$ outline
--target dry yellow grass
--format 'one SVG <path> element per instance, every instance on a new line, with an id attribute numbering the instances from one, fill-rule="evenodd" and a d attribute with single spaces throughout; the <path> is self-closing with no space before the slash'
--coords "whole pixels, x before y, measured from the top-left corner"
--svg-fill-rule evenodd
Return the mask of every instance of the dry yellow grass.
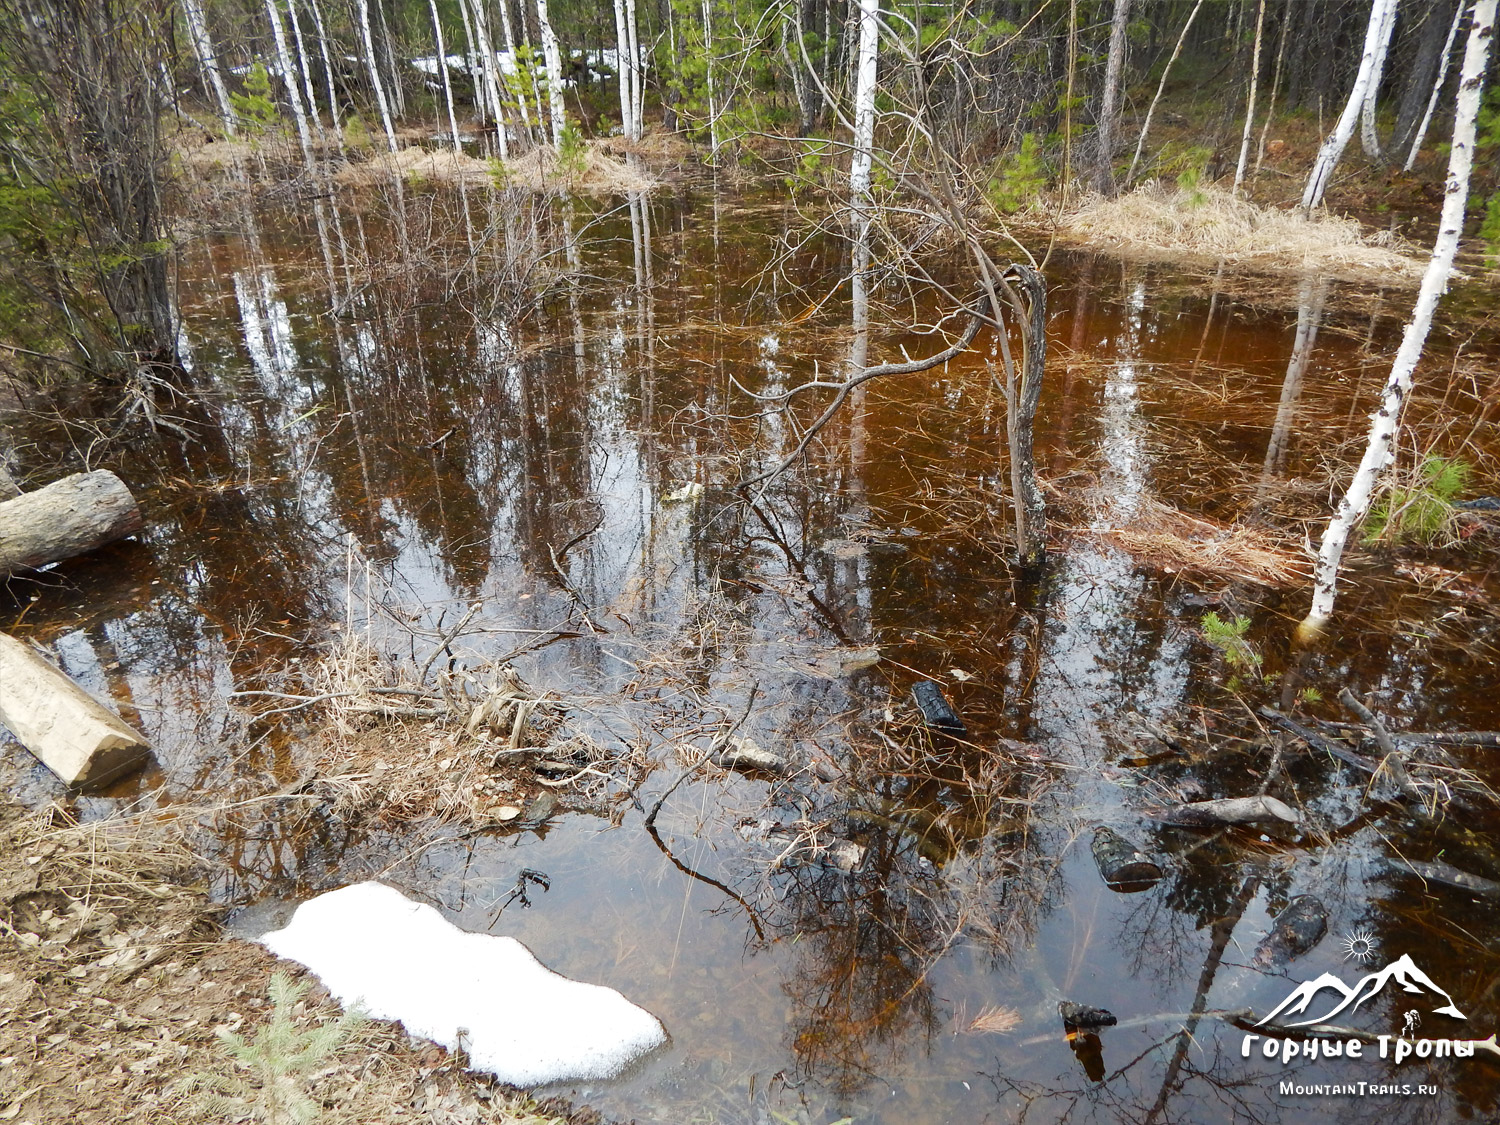
<path id="1" fill-rule="evenodd" d="M 1137 515 L 1127 527 L 1101 532 L 1139 561 L 1152 566 L 1195 572 L 1221 578 L 1274 586 L 1308 581 L 1310 567 L 1304 558 L 1280 545 L 1269 533 L 1255 528 L 1226 526 L 1188 514 L 1146 497 Z"/>
<path id="2" fill-rule="evenodd" d="M 1221 190 L 1205 188 L 1195 192 L 1168 189 L 1155 182 L 1110 201 L 1094 195 L 1063 217 L 1058 233 L 1066 239 L 1150 258 L 1227 263 L 1267 271 L 1300 273 L 1315 271 L 1350 279 L 1390 285 L 1418 285 L 1426 265 L 1405 241 L 1387 232 L 1367 233 L 1356 219 L 1319 213 L 1305 220 L 1299 211 L 1265 208 Z"/>
<path id="3" fill-rule="evenodd" d="M 637 167 L 607 155 L 605 143 L 588 143 L 583 148 L 575 167 L 565 168 L 554 147 L 543 145 L 506 164 L 506 172 L 511 182 L 542 192 L 555 191 L 596 194 L 616 194 L 651 191 L 659 182 L 641 166 Z"/>
<path id="4" fill-rule="evenodd" d="M 386 181 L 397 175 L 406 179 L 448 184 L 460 183 L 482 185 L 489 181 L 491 170 L 488 162 L 448 148 L 429 150 L 418 147 L 407 147 L 393 154 L 383 152 L 367 162 L 347 165 L 334 174 L 334 180 L 343 185 L 365 185 Z"/>

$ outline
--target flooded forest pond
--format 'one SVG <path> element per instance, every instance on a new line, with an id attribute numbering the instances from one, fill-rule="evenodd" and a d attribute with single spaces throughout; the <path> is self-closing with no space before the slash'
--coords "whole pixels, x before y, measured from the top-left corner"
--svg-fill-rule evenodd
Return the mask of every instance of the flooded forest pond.
<path id="1" fill-rule="evenodd" d="M 619 1081 L 563 1091 L 613 1117 L 666 1122 L 1347 1121 L 1488 1119 L 1500 1109 L 1500 1058 L 1265 1058 L 1233 1013 L 1270 1011 L 1300 983 L 1331 972 L 1349 981 L 1409 954 L 1469 1018 L 1426 1034 L 1492 1040 L 1500 1010 L 1499 900 L 1404 867 L 1438 861 L 1500 881 L 1494 807 L 1461 800 L 1427 822 L 1368 796 L 1369 777 L 1330 755 L 1290 748 L 1274 792 L 1304 812 L 1297 832 L 1187 830 L 1154 818 L 1167 805 L 1257 793 L 1270 759 L 1257 708 L 1279 705 L 1308 583 L 1278 587 L 1146 561 L 1117 535 L 1162 503 L 1215 524 L 1319 518 L 1363 445 L 1367 415 L 1397 344 L 1411 294 L 1316 281 L 1268 281 L 1059 251 L 1048 264 L 1050 357 L 1036 441 L 1054 527 L 1046 573 L 1033 582 L 1012 569 L 1003 410 L 990 335 L 943 369 L 868 383 L 798 465 L 749 502 L 732 486 L 784 458 L 828 400 L 808 393 L 783 415 L 759 398 L 841 372 L 855 348 L 877 361 L 937 351 L 933 338 L 890 328 L 934 318 L 933 295 L 878 281 L 867 337 L 850 320 L 847 246 L 783 196 L 719 191 L 703 180 L 626 200 L 540 204 L 408 185 L 397 223 L 371 193 L 239 212 L 187 246 L 178 288 L 192 386 L 158 410 L 192 425 L 134 446 L 116 467 L 144 500 L 146 535 L 10 588 L 10 629 L 53 646 L 68 672 L 138 722 L 158 751 L 148 775 L 77 805 L 82 816 L 239 802 L 213 841 L 239 931 L 256 934 L 310 894 L 375 877 L 437 907 L 463 929 L 516 936 L 560 974 L 613 987 L 662 1018 L 672 1043 Z M 527 683 L 564 701 L 570 731 L 652 768 L 585 778 L 538 820 L 465 833 L 433 820 L 354 825 L 295 795 L 315 719 L 296 712 L 256 719 L 239 691 L 276 688 L 343 634 L 418 663 L 477 605 L 445 662 L 511 661 Z M 1338 722 L 1346 686 L 1398 730 L 1500 730 L 1494 549 L 1427 558 L 1371 554 L 1354 561 L 1331 640 L 1299 669 L 1301 715 Z M 1419 371 L 1412 431 L 1478 466 L 1471 488 L 1492 493 L 1495 458 L 1496 338 L 1449 326 L 1475 298 L 1457 286 Z M 1090 850 L 1097 825 L 1116 829 L 1162 867 L 1161 879 L 1129 894 L 1104 884 Z M 1327 936 L 1294 960 L 1257 958 L 1274 916 L 1305 893 L 1327 906 Z M 792 763 L 783 777 L 703 768 L 667 792 L 726 726 Z M 1259 664 L 1236 671 L 1203 637 L 1206 613 L 1246 617 Z M 969 731 L 957 739 L 923 731 L 909 691 L 936 680 Z M 7 740 L 0 778 L 33 805 L 60 795 L 49 775 Z M 1433 1085 L 1436 1094 L 1317 1097 L 1282 1090 L 1285 1082 Z M 1386 1036 L 1400 1032 L 1406 1008 L 1389 990 L 1346 1022 Z M 1064 1034 L 1062 1000 L 1108 1009 L 1117 1026 Z M 1495 783 L 1495 749 L 1453 748 L 1452 760 Z M 496 238 L 469 243 L 462 209 L 476 228 L 501 215 Z M 515 901 L 523 869 L 548 880 Z"/>

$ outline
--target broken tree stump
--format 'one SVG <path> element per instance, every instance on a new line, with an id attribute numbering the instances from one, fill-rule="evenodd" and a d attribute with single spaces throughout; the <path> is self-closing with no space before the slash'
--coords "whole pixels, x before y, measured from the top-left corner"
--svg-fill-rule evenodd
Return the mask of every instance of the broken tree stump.
<path id="1" fill-rule="evenodd" d="M 0 632 L 0 720 L 22 744 L 68 786 L 94 790 L 144 766 L 150 749 L 145 738 L 30 647 L 13 637 Z"/>
<path id="2" fill-rule="evenodd" d="M 126 485 L 113 473 L 102 470 L 68 476 L 43 488 L 0 502 L 0 574 L 34 568 L 94 550 L 141 530 L 144 525 L 140 509 Z"/>

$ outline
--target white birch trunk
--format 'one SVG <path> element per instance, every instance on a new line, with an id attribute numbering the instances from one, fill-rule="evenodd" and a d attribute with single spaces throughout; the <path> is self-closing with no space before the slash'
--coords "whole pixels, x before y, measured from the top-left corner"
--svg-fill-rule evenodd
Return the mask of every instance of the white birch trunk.
<path id="1" fill-rule="evenodd" d="M 859 33 L 856 69 L 855 116 L 850 181 L 851 198 L 858 222 L 868 224 L 868 218 L 876 111 L 875 102 L 878 72 L 879 0 L 859 0 Z"/>
<path id="2" fill-rule="evenodd" d="M 638 141 L 642 139 L 644 114 L 643 109 L 646 63 L 640 47 L 636 0 L 625 0 L 626 30 L 630 53 L 631 95 L 633 114 L 629 132 L 632 140 Z"/>
<path id="3" fill-rule="evenodd" d="M 519 74 L 519 57 L 516 38 L 510 17 L 509 0 L 500 0 L 499 6 L 501 14 L 502 28 L 505 39 L 505 45 L 514 66 Z M 529 136 L 532 130 L 531 116 L 524 90 L 518 90 L 516 99 L 520 110 L 523 127 Z"/>
<path id="4" fill-rule="evenodd" d="M 1203 0 L 1197 0 L 1177 40 L 1173 51 L 1161 76 L 1157 90 L 1149 107 L 1126 179 L 1127 188 L 1133 181 L 1138 167 L 1154 113 L 1160 101 L 1172 67 L 1180 54 L 1187 35 L 1199 11 L 1203 5 Z"/>
<path id="5" fill-rule="evenodd" d="M 208 32 L 201 5 L 200 0 L 182 0 L 190 36 L 204 77 L 218 104 L 221 118 L 226 133 L 232 137 L 237 135 L 234 112 L 220 71 L 212 40 Z"/>
<path id="6" fill-rule="evenodd" d="M 1382 395 L 1379 409 L 1372 417 L 1368 445 L 1361 462 L 1324 535 L 1315 570 L 1312 607 L 1297 631 L 1303 640 L 1318 634 L 1330 619 L 1335 605 L 1339 567 L 1347 540 L 1368 509 L 1371 496 L 1380 474 L 1393 460 L 1402 409 L 1412 387 L 1412 374 L 1422 352 L 1438 303 L 1450 276 L 1463 223 L 1476 137 L 1476 122 L 1498 0 L 1476 0 L 1459 83 L 1453 136 L 1440 227 L 1414 309 Z"/>
<path id="7" fill-rule="evenodd" d="M 1241 145 L 1232 190 L 1237 194 L 1243 182 L 1256 107 L 1257 88 L 1261 54 L 1263 26 L 1265 10 L 1265 0 L 1260 0 L 1258 11 L 1254 42 L 1252 68 L 1249 85 L 1246 116 Z"/>
<path id="8" fill-rule="evenodd" d="M 462 152 L 459 130 L 457 124 L 448 65 L 447 52 L 439 14 L 435 0 L 429 0 L 430 17 L 432 21 L 439 66 L 440 66 L 454 152 Z"/>
<path id="9" fill-rule="evenodd" d="M 474 25 L 480 53 L 482 83 L 491 107 L 492 115 L 495 123 L 498 152 L 502 160 L 509 158 L 508 141 L 496 56 L 488 28 L 488 16 L 485 10 L 485 0 L 476 0 L 473 10 Z"/>
<path id="10" fill-rule="evenodd" d="M 459 11 L 465 38 L 465 54 L 466 72 L 474 83 L 474 102 L 478 124 L 482 126 L 487 124 L 488 118 L 487 94 L 483 92 L 483 81 L 482 63 L 477 45 L 477 37 L 473 29 L 467 0 L 458 0 L 457 6 Z M 476 61 L 481 65 L 481 73 L 477 78 L 474 72 Z"/>
<path id="11" fill-rule="evenodd" d="M 1328 183 L 1359 118 L 1371 81 L 1377 57 L 1384 51 L 1384 39 L 1388 39 L 1391 26 L 1386 17 L 1395 6 L 1397 0 L 1372 0 L 1372 8 L 1360 67 L 1348 100 L 1333 133 L 1326 139 L 1320 150 L 1302 197 L 1301 206 L 1305 213 L 1320 204 Z"/>
<path id="12" fill-rule="evenodd" d="M 1396 20 L 1396 10 L 1400 0 L 1396 0 L 1390 6 L 1386 14 L 1386 26 L 1383 31 L 1371 78 L 1361 109 L 1361 140 L 1363 151 L 1369 159 L 1379 161 L 1382 157 L 1376 127 L 1375 117 L 1379 91 L 1383 76 L 1383 70 Z"/>
<path id="13" fill-rule="evenodd" d="M 547 0 L 536 0 L 536 5 L 546 69 L 553 142 L 554 146 L 561 148 L 566 122 L 563 94 L 563 80 L 559 46 L 548 12 Z"/>
<path id="14" fill-rule="evenodd" d="M 629 39 L 625 26 L 625 11 L 624 0 L 614 0 L 613 5 L 616 29 L 618 93 L 621 110 L 621 134 L 627 139 L 631 138 L 634 115 L 631 87 L 631 67 L 629 61 Z"/>
<path id="15" fill-rule="evenodd" d="M 310 173 L 315 172 L 315 159 L 313 154 L 311 132 L 296 72 L 292 63 L 285 33 L 278 6 L 278 0 L 265 0 L 265 7 L 272 30 L 283 84 L 288 94 L 305 162 Z"/>
<path id="16" fill-rule="evenodd" d="M 307 48 L 296 11 L 297 5 L 296 0 L 288 0 L 288 12 L 292 28 L 297 60 L 307 104 L 308 113 L 318 137 L 320 147 L 326 151 L 326 135 L 317 104 L 315 88 Z"/>
<path id="17" fill-rule="evenodd" d="M 1419 152 L 1446 77 L 1451 48 L 1466 8 L 1465 4 L 1459 3 L 1456 8 L 1440 58 L 1434 83 L 1423 118 L 1413 137 L 1405 165 L 1404 171 L 1411 171 Z"/>
<path id="18" fill-rule="evenodd" d="M 358 9 L 361 25 L 362 38 L 365 49 L 367 67 L 388 142 L 389 151 L 393 154 L 398 151 L 398 147 L 389 107 L 381 78 L 370 24 L 368 0 L 358 0 Z"/>
<path id="19" fill-rule="evenodd" d="M 1097 136 L 1099 148 L 1096 187 L 1105 197 L 1112 197 L 1117 193 L 1112 164 L 1119 91 L 1126 47 L 1128 22 L 1131 0 L 1115 0 L 1110 42 Z"/>
<path id="20" fill-rule="evenodd" d="M 702 0 L 701 8 L 704 29 L 705 71 L 708 101 L 709 124 L 711 148 L 710 163 L 715 163 L 719 146 L 718 127 L 718 112 L 714 76 L 714 39 L 711 15 L 710 0 Z M 860 1 L 863 10 L 863 0 Z"/>
<path id="21" fill-rule="evenodd" d="M 328 38 L 321 11 L 317 0 L 308 0 L 314 19 L 318 35 L 320 55 L 324 65 L 329 103 L 331 124 L 340 152 L 344 150 L 344 138 L 340 120 L 334 74 L 328 49 Z"/>

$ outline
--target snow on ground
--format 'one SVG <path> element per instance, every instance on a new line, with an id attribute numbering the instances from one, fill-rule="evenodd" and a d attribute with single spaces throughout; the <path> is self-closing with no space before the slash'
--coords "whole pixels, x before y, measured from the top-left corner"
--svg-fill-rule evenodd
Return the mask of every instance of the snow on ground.
<path id="1" fill-rule="evenodd" d="M 307 966 L 346 1007 L 357 1006 L 374 1018 L 399 1020 L 408 1031 L 454 1049 L 461 1036 L 474 1069 L 491 1070 L 500 1081 L 518 1086 L 614 1077 L 639 1057 L 666 1042 L 666 1031 L 655 1017 L 614 990 L 571 980 L 547 969 L 516 939 L 460 931 L 434 909 L 378 882 L 363 882 L 325 894 L 301 904 L 286 927 L 258 939 L 274 953 Z"/>

